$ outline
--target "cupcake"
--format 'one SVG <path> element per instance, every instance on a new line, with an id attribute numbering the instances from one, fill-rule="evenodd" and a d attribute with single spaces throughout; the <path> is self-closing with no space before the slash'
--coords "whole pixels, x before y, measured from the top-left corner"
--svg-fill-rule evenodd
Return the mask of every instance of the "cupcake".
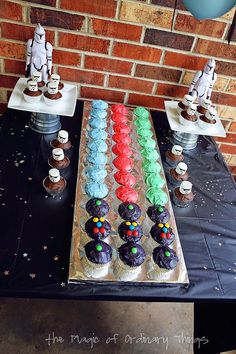
<path id="1" fill-rule="evenodd" d="M 102 217 L 98 218 L 99 217 L 91 217 L 90 219 L 86 221 L 85 226 L 85 230 L 89 237 L 95 240 L 103 240 L 108 237 L 111 231 L 111 226 L 109 222 Z"/>
<path id="2" fill-rule="evenodd" d="M 161 189 L 159 189 L 155 187 L 152 187 L 148 189 L 146 193 L 146 197 L 149 201 L 152 204 L 164 206 L 168 201 L 169 198 L 168 197 L 167 193 Z"/>
<path id="3" fill-rule="evenodd" d="M 165 182 L 166 184 L 165 179 L 158 174 L 154 173 L 148 173 L 146 174 L 145 175 L 145 182 L 148 188 L 149 187 L 155 187 L 159 189 L 165 186 Z"/>
<path id="4" fill-rule="evenodd" d="M 61 169 L 67 168 L 69 166 L 70 162 L 69 158 L 64 155 L 63 149 L 59 148 L 56 148 L 52 150 L 52 155 L 53 156 L 49 157 L 48 162 L 49 165 L 54 168 Z"/>
<path id="5" fill-rule="evenodd" d="M 107 162 L 107 158 L 106 154 L 103 153 L 98 151 L 90 151 L 87 155 L 87 160 L 91 163 L 95 165 L 105 165 Z"/>
<path id="6" fill-rule="evenodd" d="M 115 133 L 117 134 L 113 134 L 112 139 L 114 142 L 119 143 L 129 144 L 131 143 L 131 139 L 129 135 L 126 133 Z"/>
<path id="7" fill-rule="evenodd" d="M 197 106 L 197 112 L 203 115 L 205 115 L 208 109 L 209 110 L 210 108 L 212 103 L 211 100 L 205 98 L 204 100 L 203 98 L 202 104 Z"/>
<path id="8" fill-rule="evenodd" d="M 142 228 L 137 222 L 133 221 L 134 222 L 129 221 L 125 221 L 121 223 L 118 228 L 118 232 L 122 240 L 126 242 L 137 242 L 141 239 L 143 235 L 143 231 Z"/>
<path id="9" fill-rule="evenodd" d="M 135 108 L 133 112 L 136 117 L 140 119 L 148 120 L 149 118 L 149 111 L 143 107 L 138 107 L 136 108 Z"/>
<path id="10" fill-rule="evenodd" d="M 203 129 L 208 129 L 216 124 L 217 111 L 212 107 L 210 109 L 206 111 L 205 115 L 200 115 L 198 122 L 199 127 Z"/>
<path id="11" fill-rule="evenodd" d="M 138 194 L 132 187 L 126 186 L 121 186 L 116 189 L 115 193 L 118 199 L 122 201 L 122 202 L 135 203 L 138 199 Z"/>
<path id="12" fill-rule="evenodd" d="M 129 146 L 129 145 L 122 143 L 117 144 L 113 145 L 112 150 L 113 153 L 118 156 L 123 155 L 127 156 L 125 157 L 130 157 L 132 154 L 132 150 Z"/>
<path id="13" fill-rule="evenodd" d="M 107 127 L 107 123 L 106 120 L 97 118 L 98 117 L 91 117 L 88 122 L 91 128 L 96 129 L 103 129 Z"/>
<path id="14" fill-rule="evenodd" d="M 109 193 L 108 188 L 106 184 L 101 182 L 92 181 L 87 183 L 86 183 L 85 187 L 85 191 L 88 196 L 92 198 L 101 198 L 99 199 L 105 198 L 108 194 Z"/>
<path id="15" fill-rule="evenodd" d="M 52 82 L 56 84 L 57 84 L 58 88 L 59 91 L 63 89 L 64 88 L 64 84 L 61 82 L 60 81 L 60 75 L 56 74 L 52 74 L 50 78 L 50 82 Z"/>
<path id="16" fill-rule="evenodd" d="M 118 208 L 118 212 L 121 218 L 125 220 L 131 221 L 135 221 L 139 219 L 141 215 L 141 210 L 139 206 L 137 204 L 133 203 L 123 202 L 125 203 L 120 204 Z"/>
<path id="17" fill-rule="evenodd" d="M 158 224 L 161 223 L 165 224 L 166 223 L 168 222 L 170 218 L 170 214 L 167 208 L 164 207 L 160 205 L 153 205 L 148 207 L 147 214 L 152 221 Z"/>
<path id="18" fill-rule="evenodd" d="M 143 148 L 140 153 L 141 153 L 142 157 L 144 157 L 146 160 L 155 161 L 160 157 L 159 154 L 156 149 L 152 148 Z"/>
<path id="19" fill-rule="evenodd" d="M 61 177 L 58 169 L 52 168 L 54 169 L 50 169 L 49 172 L 48 176 L 43 180 L 43 185 L 47 192 L 49 194 L 54 197 L 60 195 L 61 195 L 65 188 L 67 183 L 66 182 L 65 178 Z"/>
<path id="20" fill-rule="evenodd" d="M 120 184 L 124 186 L 129 186 L 131 187 L 135 185 L 136 183 L 136 179 L 131 173 L 124 171 L 118 171 L 114 174 L 114 178 L 118 184 Z"/>
<path id="21" fill-rule="evenodd" d="M 131 130 L 129 126 L 127 124 L 123 123 L 117 123 L 113 125 L 113 130 L 115 133 L 128 134 L 129 134 Z"/>
<path id="22" fill-rule="evenodd" d="M 88 148 L 92 151 L 102 152 L 102 153 L 106 152 L 108 148 L 106 142 L 105 144 L 104 140 L 94 139 L 90 141 L 87 145 Z"/>
<path id="23" fill-rule="evenodd" d="M 175 186 L 180 184 L 182 181 L 186 181 L 189 177 L 189 175 L 187 171 L 187 165 L 183 162 L 179 162 L 175 169 L 174 168 L 170 169 L 169 176 L 168 174 L 168 179 L 171 184 Z"/>
<path id="24" fill-rule="evenodd" d="M 173 201 L 175 205 L 181 207 L 185 207 L 189 206 L 192 201 L 194 197 L 193 193 L 192 192 L 192 183 L 188 181 L 182 181 L 179 187 L 175 188 L 173 195 Z"/>
<path id="25" fill-rule="evenodd" d="M 151 236 L 154 241 L 162 245 L 170 245 L 174 240 L 175 236 L 171 228 L 168 223 L 161 223 L 153 225 L 150 231 Z"/>
<path id="26" fill-rule="evenodd" d="M 117 260 L 115 264 L 114 271 L 116 278 L 122 281 L 131 281 L 136 279 L 140 273 L 141 271 L 141 266 L 143 263 L 145 259 L 146 255 L 144 249 L 138 244 L 134 242 L 128 242 L 124 244 L 118 249 L 119 254 L 119 258 Z"/>
<path id="27" fill-rule="evenodd" d="M 50 106 L 58 104 L 62 98 L 62 94 L 58 91 L 58 87 L 56 83 L 52 82 L 49 82 L 48 85 L 48 91 L 43 94 L 45 95 L 43 95 L 45 103 Z"/>
<path id="28" fill-rule="evenodd" d="M 157 161 L 143 160 L 142 164 L 142 168 L 145 173 L 156 173 L 156 174 L 160 172 L 161 171 L 161 167 L 159 163 Z"/>
<path id="29" fill-rule="evenodd" d="M 114 113 L 119 113 L 125 115 L 129 114 L 128 113 L 128 110 L 124 105 L 120 104 L 115 104 L 111 106 L 111 111 L 114 115 Z"/>
<path id="30" fill-rule="evenodd" d="M 107 111 L 98 109 L 92 109 L 90 112 L 90 119 L 92 118 L 103 120 L 107 117 Z"/>
<path id="31" fill-rule="evenodd" d="M 187 111 L 188 107 L 193 103 L 194 99 L 194 97 L 190 95 L 187 94 L 186 96 L 185 94 L 181 102 L 178 103 L 177 108 L 178 113 L 180 114 L 182 110 Z"/>
<path id="32" fill-rule="evenodd" d="M 85 174 L 87 178 L 97 182 L 103 182 L 107 175 L 107 171 L 102 164 L 101 166 L 98 165 L 94 165 L 85 169 Z"/>
<path id="33" fill-rule="evenodd" d="M 106 131 L 102 129 L 94 128 L 95 129 L 91 129 L 88 133 L 89 137 L 93 138 L 91 139 L 106 140 L 107 138 L 107 133 Z"/>
<path id="34" fill-rule="evenodd" d="M 98 218 L 103 217 L 108 214 L 109 210 L 110 209 L 108 204 L 105 200 L 96 198 L 91 198 L 86 204 L 86 210 L 89 214 L 93 216 L 97 216 Z"/>
<path id="35" fill-rule="evenodd" d="M 93 100 L 92 103 L 92 109 L 94 109 L 107 110 L 108 106 L 108 105 L 105 101 L 101 100 Z"/>
<path id="36" fill-rule="evenodd" d="M 38 71 L 34 71 L 36 72 L 33 72 L 32 77 L 31 79 L 36 82 L 37 82 L 38 87 L 40 88 L 44 86 L 45 86 L 45 82 L 42 79 L 42 73 Z M 30 81 L 29 79 L 28 81 Z"/>
<path id="37" fill-rule="evenodd" d="M 192 103 L 192 105 L 188 107 L 187 111 L 181 111 L 180 115 L 179 116 L 179 120 L 180 124 L 184 125 L 185 126 L 190 126 L 188 127 L 194 126 L 197 120 L 196 111 L 196 105 L 193 105 Z"/>
<path id="38" fill-rule="evenodd" d="M 60 148 L 64 150 L 69 150 L 71 147 L 71 142 L 68 140 L 69 138 L 68 132 L 64 130 L 61 130 L 58 132 L 57 139 L 52 140 L 51 143 L 50 143 L 53 148 Z"/>
<path id="39" fill-rule="evenodd" d="M 178 164 L 176 163 L 183 161 L 184 157 L 182 153 L 183 151 L 183 150 L 182 146 L 178 145 L 174 145 L 171 150 L 168 150 L 165 155 L 167 164 L 172 167 L 174 167 Z"/>
<path id="40" fill-rule="evenodd" d="M 81 262 L 83 267 L 84 272 L 86 276 L 94 278 L 99 278 L 103 277 L 107 275 L 112 258 L 112 250 L 111 246 L 106 243 L 102 241 L 90 241 L 90 242 L 86 244 L 84 248 L 85 252 L 85 256 L 83 257 Z"/>
<path id="41" fill-rule="evenodd" d="M 179 260 L 177 255 L 176 255 L 175 251 L 167 246 L 162 246 L 162 245 L 157 247 L 153 250 L 153 254 L 152 259 L 149 263 L 148 266 L 148 270 L 147 274 L 149 278 L 154 280 L 161 281 L 165 281 L 169 279 L 177 265 Z"/>
<path id="42" fill-rule="evenodd" d="M 132 170 L 133 166 L 133 160 L 123 155 L 120 156 L 116 157 L 113 161 L 114 166 L 119 170 L 128 172 Z"/>
<path id="43" fill-rule="evenodd" d="M 121 113 L 113 113 L 111 116 L 111 120 L 116 123 L 119 124 L 123 123 L 127 123 L 128 119 L 129 118 L 125 117 L 127 116 Z"/>
<path id="44" fill-rule="evenodd" d="M 42 95 L 42 91 L 38 89 L 38 86 L 36 81 L 29 80 L 27 83 L 27 88 L 25 88 L 23 92 L 23 96 L 26 102 L 31 103 L 38 103 L 40 100 Z"/>

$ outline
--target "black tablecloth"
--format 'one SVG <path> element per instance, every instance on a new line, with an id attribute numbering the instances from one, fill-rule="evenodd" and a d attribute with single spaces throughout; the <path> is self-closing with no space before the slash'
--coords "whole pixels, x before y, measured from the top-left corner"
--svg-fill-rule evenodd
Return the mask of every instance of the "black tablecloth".
<path id="1" fill-rule="evenodd" d="M 207 137 L 200 138 L 196 149 L 184 153 L 196 196 L 190 208 L 184 209 L 173 207 L 190 281 L 189 286 L 177 285 L 151 285 L 108 283 L 99 285 L 87 282 L 79 284 L 67 284 L 69 260 L 79 148 L 79 142 L 83 103 L 79 100 L 74 117 L 61 117 L 62 128 L 68 130 L 73 147 L 69 154 L 71 162 L 70 166 L 63 175 L 68 180 L 68 187 L 60 199 L 49 198 L 43 188 L 42 182 L 49 169 L 47 160 L 51 153 L 50 141 L 57 135 L 41 135 L 32 131 L 28 126 L 30 114 L 25 112 L 8 110 L 3 120 L 0 135 L 0 296 L 44 297 L 53 298 L 77 298 L 118 300 L 169 301 L 230 300 L 236 299 L 236 195 L 235 184 L 226 166 L 222 156 L 211 138 Z M 170 145 L 168 137 L 170 133 L 166 115 L 162 112 L 152 112 L 153 119 L 162 156 Z M 163 162 L 164 168 L 168 172 L 165 162 Z"/>

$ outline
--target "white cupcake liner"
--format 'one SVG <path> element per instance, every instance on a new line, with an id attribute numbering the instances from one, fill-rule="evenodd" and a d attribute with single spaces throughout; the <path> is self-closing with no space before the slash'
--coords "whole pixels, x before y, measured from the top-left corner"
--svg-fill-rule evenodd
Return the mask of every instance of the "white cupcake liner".
<path id="1" fill-rule="evenodd" d="M 124 264 L 120 258 L 119 257 L 116 261 L 114 268 L 114 273 L 117 279 L 121 280 L 122 281 L 131 281 L 136 279 L 137 278 L 141 271 L 141 265 L 137 267 L 131 267 L 127 265 Z"/>
<path id="2" fill-rule="evenodd" d="M 84 273 L 86 276 L 91 277 L 97 279 L 97 278 L 101 278 L 107 275 L 111 262 L 109 262 L 105 264 L 97 264 L 93 263 L 85 256 L 84 256 L 81 261 L 83 267 Z"/>

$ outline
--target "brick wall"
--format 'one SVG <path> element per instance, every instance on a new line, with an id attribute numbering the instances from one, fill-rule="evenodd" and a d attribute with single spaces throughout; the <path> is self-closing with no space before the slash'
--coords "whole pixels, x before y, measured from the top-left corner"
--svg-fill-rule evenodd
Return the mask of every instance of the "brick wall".
<path id="1" fill-rule="evenodd" d="M 200 21 L 195 19 L 186 11 L 180 0 L 174 21 L 174 31 L 170 32 L 174 0 L 148 0 L 136 1 L 128 0 L 52 0 L 10 1 L 0 0 L 0 89 L 0 113 L 4 112 L 11 91 L 19 76 L 24 76 L 25 58 L 25 42 L 32 37 L 36 22 L 40 22 L 47 30 L 47 38 L 54 46 L 53 60 L 54 64 L 54 72 L 58 72 L 64 81 L 77 83 L 79 95 L 83 98 L 100 98 L 113 102 L 121 102 L 132 105 L 142 105 L 156 109 L 164 109 L 164 99 L 180 98 L 185 94 L 196 70 L 202 69 L 209 56 L 216 57 L 218 80 L 214 88 L 212 98 L 218 109 L 227 133 L 227 138 L 216 139 L 234 176 L 236 173 L 236 32 L 230 45 L 225 40 L 233 15 L 233 10 L 219 19 Z"/>

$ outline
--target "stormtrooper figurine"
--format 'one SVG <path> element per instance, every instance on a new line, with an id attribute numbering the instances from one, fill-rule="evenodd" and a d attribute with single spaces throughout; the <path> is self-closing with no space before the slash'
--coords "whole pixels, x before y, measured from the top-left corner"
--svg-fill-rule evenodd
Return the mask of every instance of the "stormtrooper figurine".
<path id="1" fill-rule="evenodd" d="M 193 96 L 196 100 L 197 97 L 199 105 L 202 105 L 202 102 L 204 98 L 210 99 L 213 87 L 214 84 L 217 78 L 217 74 L 215 72 L 215 68 L 216 64 L 214 59 L 212 58 L 207 61 L 203 71 L 199 71 L 196 73 L 194 78 L 190 86 L 189 90 L 189 94 Z"/>
<path id="2" fill-rule="evenodd" d="M 54 148 L 52 151 L 52 155 L 48 160 L 49 165 L 54 168 L 58 169 L 62 169 L 68 167 L 70 163 L 70 160 L 64 154 L 64 152 L 62 148 Z"/>
<path id="3" fill-rule="evenodd" d="M 25 77 L 32 77 L 33 73 L 37 71 L 41 72 L 43 81 L 46 82 L 48 81 L 48 75 L 50 78 L 52 66 L 52 53 L 53 49 L 51 44 L 45 40 L 45 31 L 42 26 L 38 24 L 34 32 L 34 38 L 27 41 L 27 48 L 26 69 L 25 67 L 26 73 Z"/>
<path id="4" fill-rule="evenodd" d="M 54 168 L 53 168 L 49 170 L 49 174 L 48 176 L 50 180 L 52 183 L 56 183 L 60 181 L 60 173 L 58 169 Z"/>
<path id="5" fill-rule="evenodd" d="M 182 181 L 186 181 L 188 179 L 189 175 L 187 171 L 188 167 L 187 166 L 184 162 L 179 162 L 176 167 L 171 169 L 168 177 L 169 181 L 172 185 L 179 185 Z"/>
<path id="6" fill-rule="evenodd" d="M 183 150 L 182 146 L 178 145 L 174 145 L 171 150 L 172 151 L 168 150 L 165 155 L 166 155 L 166 161 L 169 166 L 174 167 L 176 166 L 178 162 L 182 161 L 184 158 L 182 154 Z"/>

